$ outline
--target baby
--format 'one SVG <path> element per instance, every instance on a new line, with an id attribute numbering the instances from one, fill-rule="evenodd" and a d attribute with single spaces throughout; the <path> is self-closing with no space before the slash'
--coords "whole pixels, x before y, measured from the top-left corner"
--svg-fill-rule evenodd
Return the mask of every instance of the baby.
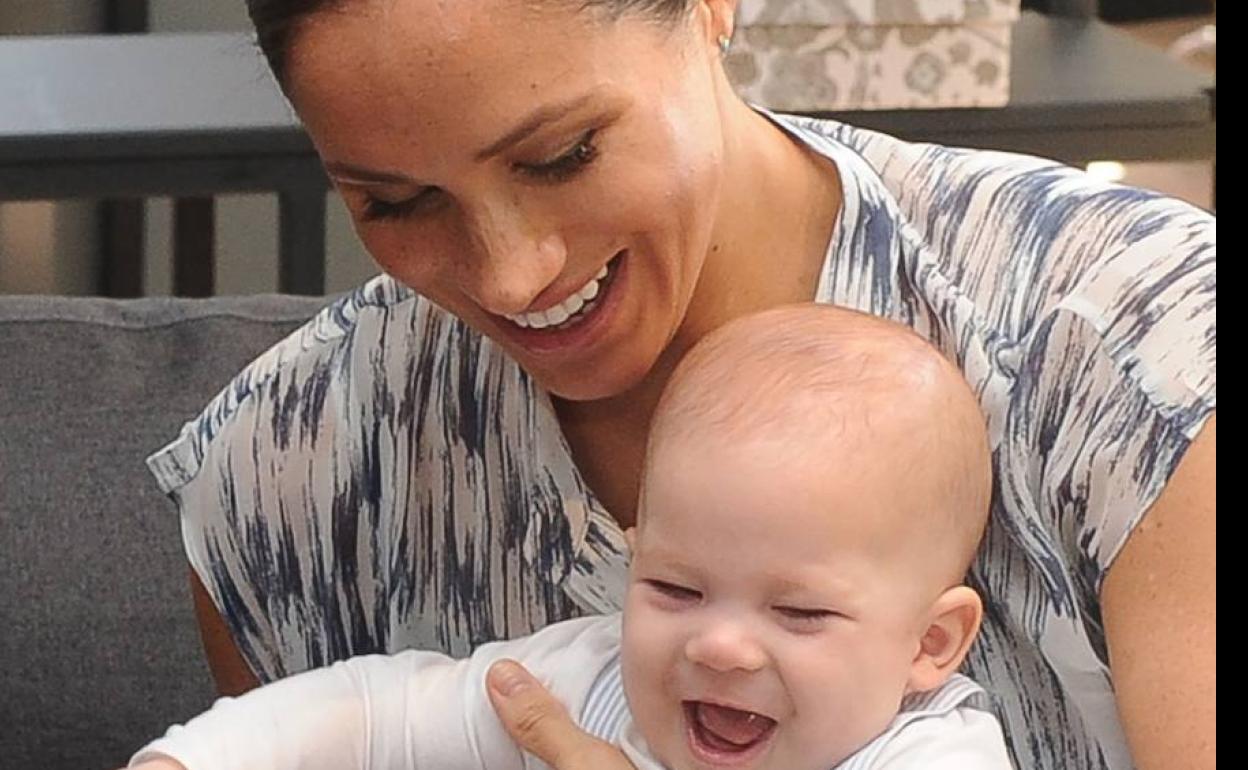
<path id="1" fill-rule="evenodd" d="M 619 745 L 639 770 L 903 768 L 1010 768 L 999 725 L 983 707 L 984 691 L 956 672 L 978 630 L 983 608 L 975 592 L 961 584 L 984 527 L 990 497 L 990 461 L 983 418 L 959 371 L 911 331 L 887 321 L 829 306 L 803 305 L 776 309 L 734 321 L 704 338 L 679 365 L 651 424 L 624 613 L 558 623 L 523 639 L 484 645 L 465 661 L 422 650 L 352 659 L 229 699 L 138 752 L 131 767 L 199 770 L 524 768 L 541 766 L 511 743 L 489 704 L 484 683 L 488 666 L 504 657 L 520 660 L 562 700 L 585 729 Z"/>

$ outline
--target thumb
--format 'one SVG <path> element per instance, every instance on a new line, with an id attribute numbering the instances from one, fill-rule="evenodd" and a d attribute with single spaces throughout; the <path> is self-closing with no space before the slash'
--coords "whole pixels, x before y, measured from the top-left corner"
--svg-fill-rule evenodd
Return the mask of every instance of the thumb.
<path id="1" fill-rule="evenodd" d="M 488 696 L 499 718 L 514 741 L 524 750 L 536 756 L 556 770 L 584 770 L 589 767 L 601 770 L 632 770 L 633 766 L 619 750 L 581 730 L 573 721 L 563 704 L 556 699 L 520 664 L 511 660 L 500 660 L 490 667 L 486 679 Z"/>

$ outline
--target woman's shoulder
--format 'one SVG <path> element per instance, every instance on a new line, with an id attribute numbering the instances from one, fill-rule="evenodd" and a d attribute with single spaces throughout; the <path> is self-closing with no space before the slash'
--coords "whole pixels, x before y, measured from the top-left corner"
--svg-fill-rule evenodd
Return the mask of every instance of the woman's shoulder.
<path id="1" fill-rule="evenodd" d="M 454 317 L 384 274 L 333 300 L 308 321 L 276 343 L 233 376 L 200 413 L 187 422 L 174 440 L 147 459 L 161 489 L 170 494 L 194 478 L 212 446 L 239 433 L 271 432 L 271 445 L 285 446 L 296 432 L 315 434 L 318 422 L 349 420 L 355 410 L 341 408 L 343 399 L 384 400 L 404 391 L 421 366 L 433 366 L 450 351 L 481 343 L 476 335 Z"/>

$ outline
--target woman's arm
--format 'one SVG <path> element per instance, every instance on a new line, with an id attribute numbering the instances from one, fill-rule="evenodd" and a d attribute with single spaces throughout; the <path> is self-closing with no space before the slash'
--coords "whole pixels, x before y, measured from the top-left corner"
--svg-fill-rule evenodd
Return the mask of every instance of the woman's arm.
<path id="1" fill-rule="evenodd" d="M 237 696 L 260 685 L 259 681 L 244 659 L 227 626 L 198 575 L 189 569 L 193 603 L 202 641 L 211 672 L 215 681 L 220 696 Z"/>
<path id="2" fill-rule="evenodd" d="M 1180 767 L 1196 770 L 1212 770 L 1216 765 L 1216 414 L 1192 443 L 1170 481 L 1109 570 L 1102 591 L 1103 614 L 1117 703 L 1133 758 L 1139 770 L 1164 770 Z"/>

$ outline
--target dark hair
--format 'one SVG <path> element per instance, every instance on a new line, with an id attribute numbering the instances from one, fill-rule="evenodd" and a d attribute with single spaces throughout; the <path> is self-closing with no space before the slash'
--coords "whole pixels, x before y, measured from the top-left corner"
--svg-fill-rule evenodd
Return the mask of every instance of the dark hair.
<path id="1" fill-rule="evenodd" d="M 301 22 L 319 11 L 339 9 L 347 5 L 352 0 L 246 0 L 247 11 L 255 29 L 258 44 L 278 81 L 285 83 L 287 53 L 292 39 Z M 695 0 L 557 0 L 575 6 L 581 10 L 598 9 L 615 18 L 631 13 L 648 15 L 660 20 L 670 21 L 685 15 Z"/>

